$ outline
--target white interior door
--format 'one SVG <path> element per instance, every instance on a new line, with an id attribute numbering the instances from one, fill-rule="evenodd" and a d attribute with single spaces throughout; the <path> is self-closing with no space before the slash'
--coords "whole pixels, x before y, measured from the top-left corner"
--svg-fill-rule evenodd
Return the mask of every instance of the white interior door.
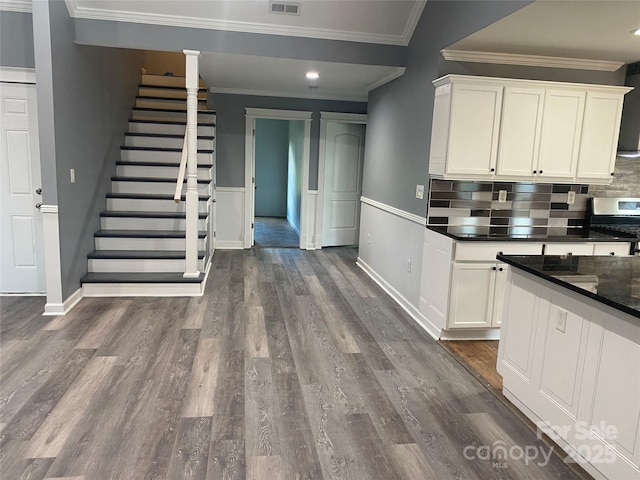
<path id="1" fill-rule="evenodd" d="M 0 108 L 1 112 L 0 143 L 0 293 L 45 293 L 44 251 L 42 223 L 42 217 L 35 206 L 43 198 L 35 192 L 41 185 L 36 103 L 36 85 L 0 83 Z"/>
<path id="2" fill-rule="evenodd" d="M 362 176 L 364 156 L 365 134 L 366 125 L 334 122 L 328 122 L 324 171 L 322 246 L 335 246 L 354 245 L 358 243 L 360 210 L 360 199 L 362 188 Z"/>

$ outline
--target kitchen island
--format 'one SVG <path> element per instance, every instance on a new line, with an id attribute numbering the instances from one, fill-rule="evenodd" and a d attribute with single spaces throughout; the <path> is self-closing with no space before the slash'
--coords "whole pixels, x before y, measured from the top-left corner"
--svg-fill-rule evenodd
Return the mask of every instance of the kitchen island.
<path id="1" fill-rule="evenodd" d="M 640 257 L 552 255 L 520 256 L 498 255 L 497 259 L 510 266 L 504 302 L 497 368 L 503 379 L 503 393 L 508 398 L 587 471 L 596 478 L 623 479 L 640 478 Z"/>

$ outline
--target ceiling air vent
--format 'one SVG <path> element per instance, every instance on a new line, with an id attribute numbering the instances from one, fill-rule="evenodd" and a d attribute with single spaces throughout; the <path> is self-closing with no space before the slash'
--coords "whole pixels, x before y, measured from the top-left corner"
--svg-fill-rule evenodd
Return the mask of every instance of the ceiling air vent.
<path id="1" fill-rule="evenodd" d="M 300 13 L 301 5 L 300 3 L 277 1 L 271 1 L 269 5 L 269 12 L 272 13 L 278 14 L 299 15 Z"/>

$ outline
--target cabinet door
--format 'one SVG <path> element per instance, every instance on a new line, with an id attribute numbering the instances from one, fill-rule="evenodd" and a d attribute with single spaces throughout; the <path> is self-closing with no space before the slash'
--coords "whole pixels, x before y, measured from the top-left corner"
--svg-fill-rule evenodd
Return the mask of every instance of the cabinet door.
<path id="1" fill-rule="evenodd" d="M 538 155 L 545 89 L 506 87 L 504 96 L 497 167 L 498 175 L 512 176 L 533 177 L 533 172 L 536 168 Z"/>
<path id="2" fill-rule="evenodd" d="M 491 314 L 491 325 L 494 327 L 500 327 L 502 323 L 502 317 L 504 309 L 505 290 L 507 285 L 508 265 L 500 263 L 498 263 L 495 278 L 495 282 L 493 300 L 493 306 Z"/>
<path id="3" fill-rule="evenodd" d="M 547 177 L 572 178 L 576 175 L 586 93 L 584 91 L 558 90 L 549 89 L 546 91 L 543 115 L 538 166 L 535 170 L 538 176 Z"/>
<path id="4" fill-rule="evenodd" d="M 452 270 L 450 303 L 448 328 L 472 328 L 491 327 L 491 311 L 493 303 L 496 263 L 486 264 L 454 263 Z"/>
<path id="5" fill-rule="evenodd" d="M 457 84 L 453 86 L 452 97 L 448 153 L 446 170 L 446 174 L 464 174 L 489 176 L 494 174 L 496 165 L 500 114 L 502 101 L 502 87 L 486 85 L 461 85 Z"/>
<path id="6" fill-rule="evenodd" d="M 611 180 L 614 169 L 622 111 L 623 97 L 619 94 L 611 94 L 596 92 L 587 93 L 577 172 L 578 179 L 604 179 Z"/>

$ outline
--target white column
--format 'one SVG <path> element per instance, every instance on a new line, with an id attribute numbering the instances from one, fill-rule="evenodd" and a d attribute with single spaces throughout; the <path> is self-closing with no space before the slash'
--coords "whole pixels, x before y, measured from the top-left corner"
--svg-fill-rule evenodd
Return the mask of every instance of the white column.
<path id="1" fill-rule="evenodd" d="M 198 105 L 197 96 L 199 84 L 198 59 L 200 52 L 191 50 L 182 50 L 186 57 L 186 78 L 187 102 L 187 122 L 186 126 L 187 148 L 187 159 L 186 176 L 187 180 L 186 197 L 186 265 L 184 277 L 199 277 L 197 244 L 198 238 L 198 201 L 197 178 L 197 113 Z"/>
<path id="2" fill-rule="evenodd" d="M 45 306 L 44 315 L 63 315 L 65 311 L 62 295 L 60 247 L 59 234 L 58 209 L 58 205 L 42 205 L 40 211 L 43 216 L 43 234 L 45 241 L 45 272 L 47 296 L 47 301 Z"/>

